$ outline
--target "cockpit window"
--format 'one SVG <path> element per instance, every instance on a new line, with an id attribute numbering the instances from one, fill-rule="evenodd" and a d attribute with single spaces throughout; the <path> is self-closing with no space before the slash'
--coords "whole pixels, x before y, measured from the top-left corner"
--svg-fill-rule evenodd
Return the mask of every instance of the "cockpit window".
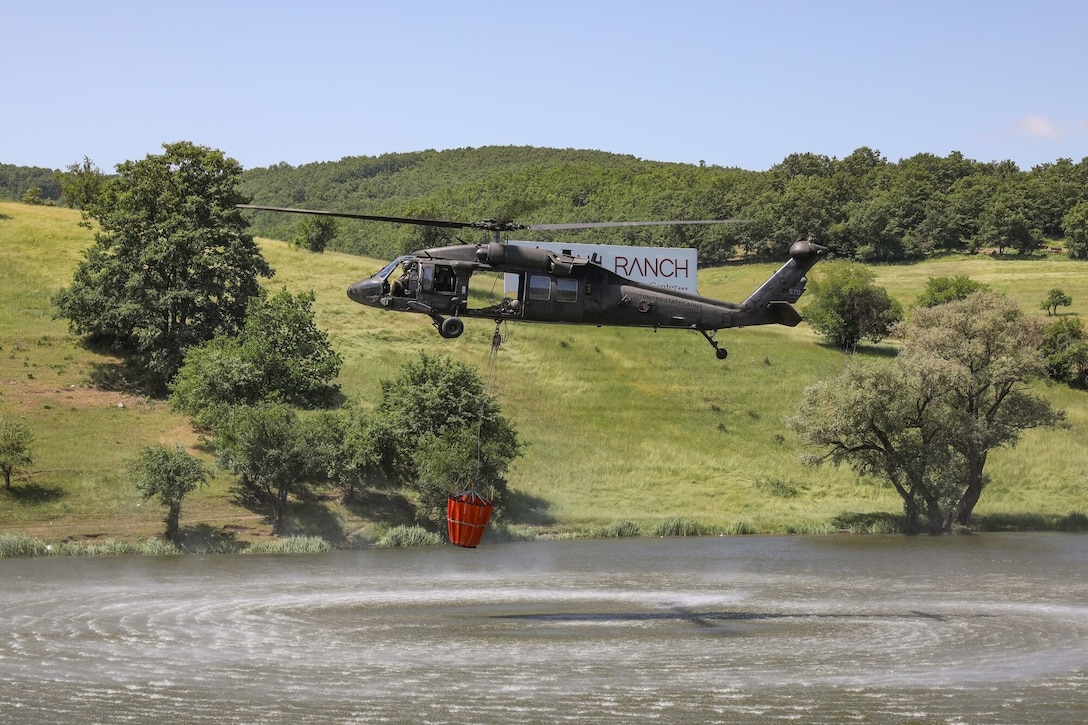
<path id="1" fill-rule="evenodd" d="M 412 258 L 409 256 L 402 256 L 392 261 L 376 274 L 375 277 L 383 280 L 387 279 L 392 272 L 403 262 Z"/>

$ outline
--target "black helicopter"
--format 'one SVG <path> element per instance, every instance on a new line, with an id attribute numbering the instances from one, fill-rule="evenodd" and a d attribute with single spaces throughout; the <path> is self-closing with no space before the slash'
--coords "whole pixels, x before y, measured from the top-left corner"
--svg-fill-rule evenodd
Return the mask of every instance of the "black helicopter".
<path id="1" fill-rule="evenodd" d="M 353 283 L 346 294 L 360 304 L 398 312 L 414 312 L 428 315 L 443 338 L 457 338 L 464 330 L 463 317 L 495 320 L 696 330 L 702 334 L 723 361 L 728 353 L 715 339 L 716 332 L 725 328 L 772 324 L 796 326 L 802 319 L 793 306 L 804 292 L 807 272 L 828 250 L 810 239 L 794 242 L 789 251 L 790 259 L 742 303 L 732 303 L 637 281 L 604 268 L 598 256 L 583 257 L 531 246 L 500 242 L 500 233 L 522 230 L 553 230 L 632 226 L 733 223 L 737 220 L 614 222 L 525 225 L 501 218 L 467 222 L 396 217 L 242 204 L 239 208 L 461 229 L 478 229 L 490 232 L 490 241 L 480 244 L 463 244 L 419 250 L 395 259 L 371 277 Z M 494 287 L 501 281 L 502 295 L 495 294 Z"/>

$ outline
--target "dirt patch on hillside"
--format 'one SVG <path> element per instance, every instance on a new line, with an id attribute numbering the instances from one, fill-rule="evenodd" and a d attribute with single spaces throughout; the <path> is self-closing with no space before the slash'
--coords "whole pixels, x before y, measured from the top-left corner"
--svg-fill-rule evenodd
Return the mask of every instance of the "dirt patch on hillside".
<path id="1" fill-rule="evenodd" d="M 0 389 L 0 397 L 5 409 L 23 413 L 45 409 L 70 410 L 82 410 L 106 408 L 125 409 L 144 412 L 165 410 L 168 404 L 163 401 L 120 391 L 105 390 L 84 384 L 80 385 L 72 384 L 62 386 L 50 385 L 35 379 L 20 380 L 3 380 Z M 202 444 L 200 436 L 187 422 L 180 421 L 180 416 L 178 424 L 160 432 L 159 442 L 168 445 L 181 444 L 192 453 L 196 453 Z"/>
<path id="2" fill-rule="evenodd" d="M 3 396 L 8 405 L 23 412 L 49 405 L 80 409 L 102 407 L 147 407 L 164 405 L 164 403 L 143 397 L 116 391 L 101 390 L 90 386 L 72 384 L 61 387 L 46 384 L 34 379 L 25 380 L 6 380 L 3 384 Z"/>

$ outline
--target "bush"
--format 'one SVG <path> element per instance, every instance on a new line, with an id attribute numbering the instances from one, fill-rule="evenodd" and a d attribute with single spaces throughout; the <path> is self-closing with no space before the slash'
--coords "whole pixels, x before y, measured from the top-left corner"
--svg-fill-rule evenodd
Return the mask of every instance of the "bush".
<path id="1" fill-rule="evenodd" d="M 9 534 L 0 534 L 0 558 L 8 558 L 38 556 L 43 556 L 52 553 L 52 549 L 43 541 L 21 534 Z"/>
<path id="2" fill-rule="evenodd" d="M 324 539 L 314 536 L 291 536 L 265 542 L 255 542 L 246 549 L 247 553 L 272 554 L 297 554 L 324 553 L 332 550 L 332 545 Z"/>
<path id="3" fill-rule="evenodd" d="M 875 343 L 879 342 L 891 333 L 893 326 L 903 318 L 900 302 L 890 297 L 885 288 L 874 285 L 875 273 L 861 265 L 853 263 L 840 263 L 826 267 L 822 279 L 811 283 L 813 301 L 803 310 L 804 317 L 813 328 L 828 341 L 844 351 L 853 352 L 862 339 Z"/>
<path id="4" fill-rule="evenodd" d="M 702 536 L 709 533 L 708 529 L 700 523 L 692 520 L 681 518 L 669 518 L 657 524 L 652 531 L 652 535 L 661 537 L 670 536 Z"/>
<path id="5" fill-rule="evenodd" d="M 638 537 L 641 533 L 640 525 L 636 522 L 626 520 L 612 523 L 610 525 L 594 529 L 590 532 L 589 536 L 593 538 L 609 538 Z"/>
<path id="6" fill-rule="evenodd" d="M 753 535 L 759 533 L 759 532 L 755 525 L 748 521 L 744 520 L 738 520 L 729 526 L 724 533 L 731 535 Z"/>
<path id="7" fill-rule="evenodd" d="M 1084 533 L 1088 532 L 1088 515 L 1082 512 L 1072 512 L 1062 518 L 1058 523 L 1058 531 L 1069 532 Z"/>
<path id="8" fill-rule="evenodd" d="M 439 534 L 428 531 L 418 526 L 399 525 L 390 529 L 382 534 L 375 544 L 380 548 L 423 546 L 431 546 L 441 544 L 443 540 Z"/>

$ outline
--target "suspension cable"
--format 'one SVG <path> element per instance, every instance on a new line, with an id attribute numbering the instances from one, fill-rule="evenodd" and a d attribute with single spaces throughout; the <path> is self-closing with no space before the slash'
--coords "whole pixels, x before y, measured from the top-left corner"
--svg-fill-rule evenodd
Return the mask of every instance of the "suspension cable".
<path id="1" fill-rule="evenodd" d="M 487 372 L 484 389 L 484 394 L 481 398 L 477 429 L 477 452 L 476 470 L 472 480 L 474 485 L 479 482 L 480 473 L 482 469 L 482 429 L 486 403 L 490 397 L 492 384 L 497 366 L 498 351 L 503 341 L 501 330 L 502 320 L 497 320 L 495 330 L 492 339 Z"/>

